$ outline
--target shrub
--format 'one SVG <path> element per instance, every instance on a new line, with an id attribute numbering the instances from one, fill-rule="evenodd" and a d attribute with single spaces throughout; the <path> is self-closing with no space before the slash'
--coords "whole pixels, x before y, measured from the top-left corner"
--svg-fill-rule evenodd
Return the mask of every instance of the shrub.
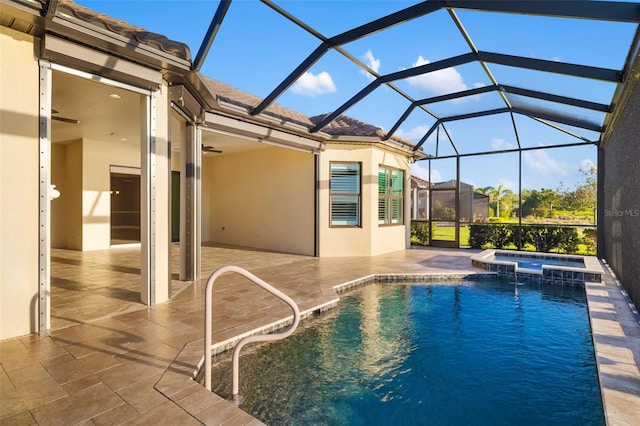
<path id="1" fill-rule="evenodd" d="M 469 245 L 473 248 L 482 248 L 488 243 L 490 243 L 490 229 L 492 225 L 474 223 L 469 225 L 470 232 L 469 239 Z"/>
<path id="2" fill-rule="evenodd" d="M 595 228 L 592 228 L 583 230 L 582 242 L 586 247 L 587 254 L 596 254 L 596 237 L 597 233 Z"/>
<path id="3" fill-rule="evenodd" d="M 411 222 L 411 234 L 412 240 L 414 239 L 418 242 L 425 245 L 429 243 L 429 221 L 419 221 L 415 220 Z"/>
<path id="4" fill-rule="evenodd" d="M 474 223 L 469 226 L 470 230 L 469 243 L 472 248 L 484 248 L 490 245 L 495 248 L 503 248 L 515 242 L 514 239 L 514 232 L 515 226 L 508 224 L 498 224 L 494 223 L 490 224 L 482 224 Z"/>
<path id="5" fill-rule="evenodd" d="M 524 241 L 535 246 L 537 251 L 542 252 L 549 252 L 554 249 L 561 250 L 567 253 L 576 253 L 579 241 L 577 229 L 573 227 L 564 227 L 549 225 L 531 225 L 526 227 L 524 234 Z"/>

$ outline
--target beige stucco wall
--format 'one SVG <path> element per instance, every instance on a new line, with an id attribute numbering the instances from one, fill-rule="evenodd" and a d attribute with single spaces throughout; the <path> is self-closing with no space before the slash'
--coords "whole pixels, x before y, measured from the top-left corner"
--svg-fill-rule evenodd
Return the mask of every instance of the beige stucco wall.
<path id="1" fill-rule="evenodd" d="M 410 200 L 407 192 L 410 173 L 408 161 L 405 156 L 389 152 L 371 145 L 359 145 L 333 144 L 329 143 L 326 149 L 320 156 L 319 177 L 320 181 L 319 208 L 319 256 L 324 257 L 355 256 L 369 256 L 382 254 L 405 249 L 409 245 L 407 235 Z M 330 227 L 329 183 L 331 162 L 360 162 L 362 166 L 362 192 L 361 196 L 362 214 L 360 227 Z M 377 209 L 378 205 L 378 190 L 377 177 L 379 164 L 405 170 L 405 225 L 378 225 Z"/>
<path id="2" fill-rule="evenodd" d="M 0 299 L 0 340 L 37 331 L 38 259 L 38 246 L 39 154 L 38 125 L 39 95 L 38 91 L 39 71 L 37 59 L 34 55 L 34 38 L 0 26 L 0 54 L 4 58 L 0 70 Z"/>
<path id="3" fill-rule="evenodd" d="M 256 150 L 221 156 L 204 156 L 202 168 L 202 188 L 203 196 L 202 221 L 208 223 L 208 233 L 203 233 L 202 240 L 306 255 L 314 255 L 314 155 L 282 148 L 270 147 Z"/>

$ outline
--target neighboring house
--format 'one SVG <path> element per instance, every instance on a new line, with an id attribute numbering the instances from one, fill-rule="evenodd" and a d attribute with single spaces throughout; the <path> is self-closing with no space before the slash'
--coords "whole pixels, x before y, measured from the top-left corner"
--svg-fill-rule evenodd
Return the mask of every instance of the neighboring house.
<path id="1" fill-rule="evenodd" d="M 418 177 L 411 175 L 411 219 L 429 219 L 429 182 Z"/>
<path id="2" fill-rule="evenodd" d="M 258 115 L 249 114 L 261 99 L 207 78 L 192 68 L 191 53 L 186 45 L 97 13 L 67 0 L 58 0 L 56 10 L 46 10 L 47 2 L 3 1 L 0 10 L 0 105 L 1 241 L 0 272 L 0 340 L 49 328 L 51 249 L 102 250 L 125 244 L 141 245 L 141 301 L 150 305 L 167 301 L 171 293 L 171 239 L 180 241 L 180 280 L 192 280 L 200 276 L 200 246 L 203 241 L 315 256 L 371 256 L 404 249 L 410 246 L 410 162 L 425 156 L 410 143 L 395 137 L 385 140 L 382 129 L 342 116 L 318 132 L 309 132 L 321 117 L 309 117 L 274 104 Z"/>
<path id="3" fill-rule="evenodd" d="M 455 198 L 456 184 L 455 180 L 430 184 L 428 182 L 415 176 L 411 176 L 412 219 L 426 219 L 430 218 L 429 204 L 431 198 L 434 220 L 450 221 L 455 220 L 456 200 Z M 459 217 L 461 222 L 471 221 L 488 218 L 489 214 L 489 197 L 475 192 L 473 186 L 464 182 L 460 182 L 459 195 Z"/>
<path id="4" fill-rule="evenodd" d="M 489 218 L 489 196 L 473 191 L 473 212 L 472 221 Z"/>

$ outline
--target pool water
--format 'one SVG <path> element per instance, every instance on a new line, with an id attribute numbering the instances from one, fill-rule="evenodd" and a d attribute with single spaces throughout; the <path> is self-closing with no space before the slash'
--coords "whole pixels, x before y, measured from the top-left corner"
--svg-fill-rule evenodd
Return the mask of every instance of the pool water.
<path id="1" fill-rule="evenodd" d="M 337 308 L 316 318 L 303 321 L 298 331 L 284 341 L 247 347 L 240 361 L 240 393 L 246 398 L 241 408 L 268 425 L 409 425 L 422 424 L 445 425 L 604 425 L 604 420 L 585 299 L 584 290 L 555 286 L 519 286 L 501 281 L 480 281 L 473 283 L 436 285 L 372 284 L 342 298 Z M 230 396 L 230 353 L 214 357 L 213 381 L 214 391 L 226 397 Z"/>
<path id="2" fill-rule="evenodd" d="M 584 262 L 568 260 L 549 258 L 540 259 L 536 258 L 528 258 L 514 257 L 506 255 L 496 255 L 494 260 L 502 261 L 516 262 L 519 268 L 542 270 L 542 265 L 561 266 L 577 268 L 585 268 Z"/>

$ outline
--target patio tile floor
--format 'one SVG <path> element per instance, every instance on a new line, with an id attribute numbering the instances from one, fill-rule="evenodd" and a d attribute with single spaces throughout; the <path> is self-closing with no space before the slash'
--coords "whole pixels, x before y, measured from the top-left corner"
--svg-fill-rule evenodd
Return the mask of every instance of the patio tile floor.
<path id="1" fill-rule="evenodd" d="M 0 425 L 39 424 L 173 424 L 252 425 L 261 423 L 190 379 L 202 356 L 203 305 L 204 279 L 189 283 L 173 281 L 173 297 L 168 303 L 148 308 L 139 302 L 139 249 L 129 248 L 98 252 L 52 251 L 52 318 L 53 330 L 44 334 L 34 334 L 0 342 Z M 338 299 L 334 286 L 374 274 L 439 273 L 472 272 L 470 257 L 476 251 L 437 249 L 412 249 L 375 257 L 343 258 L 316 258 L 229 247 L 204 246 L 202 268 L 207 273 L 224 264 L 240 265 L 293 297 L 303 312 Z M 590 284 L 587 288 L 605 405 L 610 414 L 609 424 L 640 424 L 640 326 L 610 278 L 606 283 Z M 245 285 L 242 277 L 230 275 L 221 278 L 214 289 L 214 344 L 291 315 L 287 307 L 255 286 Z M 177 249 L 174 245 L 172 267 L 177 272 Z"/>

